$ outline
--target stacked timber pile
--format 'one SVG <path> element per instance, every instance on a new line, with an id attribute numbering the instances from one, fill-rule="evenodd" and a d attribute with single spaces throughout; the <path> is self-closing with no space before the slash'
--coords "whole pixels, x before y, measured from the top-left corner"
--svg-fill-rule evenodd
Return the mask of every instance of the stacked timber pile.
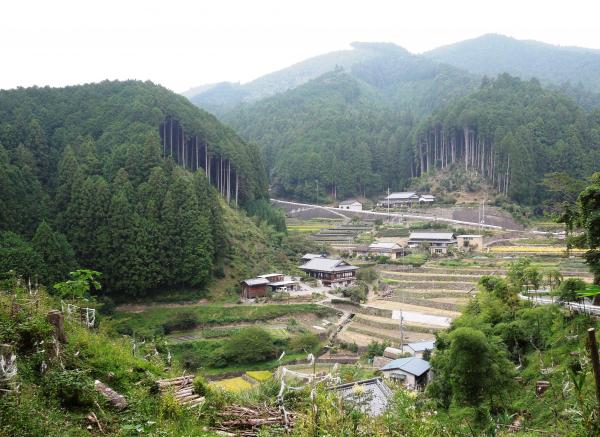
<path id="1" fill-rule="evenodd" d="M 260 427 L 278 425 L 285 428 L 285 419 L 281 412 L 277 407 L 273 407 L 263 404 L 251 408 L 235 405 L 227 405 L 218 415 L 221 419 L 216 428 L 223 435 L 233 435 L 247 437 L 259 436 Z M 289 421 L 288 427 L 293 427 L 294 415 L 288 412 L 287 417 Z"/>
<path id="2" fill-rule="evenodd" d="M 183 406 L 190 408 L 200 406 L 204 402 L 205 398 L 195 393 L 194 394 L 193 381 L 193 376 L 191 375 L 184 376 L 168 379 L 164 379 L 156 381 L 155 390 L 161 393 L 161 395 L 167 393 L 172 393 L 177 402 Z"/>

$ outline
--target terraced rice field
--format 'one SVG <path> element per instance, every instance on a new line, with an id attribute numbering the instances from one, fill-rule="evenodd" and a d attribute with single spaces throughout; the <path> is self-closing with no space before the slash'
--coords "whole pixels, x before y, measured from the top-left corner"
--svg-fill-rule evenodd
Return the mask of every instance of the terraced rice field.
<path id="1" fill-rule="evenodd" d="M 252 388 L 253 386 L 252 384 L 241 377 L 235 377 L 211 382 L 210 385 L 220 388 L 226 391 L 238 393 Z"/>

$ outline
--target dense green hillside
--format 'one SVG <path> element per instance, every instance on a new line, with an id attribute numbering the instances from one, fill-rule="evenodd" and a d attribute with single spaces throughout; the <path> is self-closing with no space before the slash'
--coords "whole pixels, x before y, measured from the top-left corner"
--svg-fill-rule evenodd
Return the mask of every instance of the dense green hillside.
<path id="1" fill-rule="evenodd" d="M 542 88 L 537 80 L 523 81 L 505 74 L 494 80 L 483 81 L 479 91 L 456 101 L 435 113 L 421 124 L 416 131 L 413 155 L 416 175 L 431 172 L 438 168 L 457 165 L 485 177 L 493 187 L 517 201 L 527 204 L 538 203 L 544 196 L 540 184 L 545 173 L 564 172 L 579 180 L 589 176 L 597 169 L 600 162 L 600 110 L 587 114 L 570 99 L 559 93 Z"/>
<path id="2" fill-rule="evenodd" d="M 580 82 L 590 89 L 596 92 L 600 91 L 600 51 L 596 50 L 573 47 L 561 47 L 536 41 L 520 40 L 496 34 L 488 34 L 477 38 L 437 48 L 424 54 L 428 58 L 462 68 L 477 74 L 495 76 L 504 72 L 526 79 L 534 77 L 546 82 L 552 82 L 558 84 L 569 82 L 576 84 Z"/>
<path id="3" fill-rule="evenodd" d="M 213 274 L 222 272 L 224 258 L 229 250 L 223 222 L 223 208 L 218 201 L 218 193 L 210 186 L 219 182 L 222 193 L 227 172 L 222 164 L 218 181 L 209 181 L 202 170 L 194 174 L 177 166 L 171 158 L 163 159 L 161 155 L 166 148 L 159 134 L 159 126 L 167 119 L 176 122 L 189 145 L 190 138 L 206 147 L 213 164 L 227 162 L 235 171 L 239 187 L 239 202 L 243 205 L 254 205 L 258 199 L 266 197 L 266 179 L 261 160 L 255 148 L 244 142 L 231 130 L 220 124 L 215 117 L 196 108 L 184 98 L 151 83 L 131 82 L 105 82 L 98 84 L 55 89 L 47 88 L 20 89 L 0 92 L 0 271 L 16 268 L 22 274 L 37 274 L 42 281 L 56 280 L 76 264 L 102 271 L 109 292 L 133 295 L 152 289 L 175 287 L 204 287 Z M 178 162 L 190 162 L 185 155 L 173 155 Z"/>
<path id="4" fill-rule="evenodd" d="M 252 103 L 244 104 L 222 115 L 222 119 L 233 126 L 243 137 L 260 145 L 270 174 L 274 194 L 314 200 L 318 180 L 320 196 L 330 195 L 341 198 L 356 195 L 370 195 L 381 192 L 386 188 L 398 189 L 405 185 L 411 176 L 410 134 L 415 118 L 442 106 L 476 88 L 474 79 L 463 71 L 418 57 L 393 44 L 355 43 L 357 49 L 379 53 L 377 57 L 355 64 L 348 69 L 339 68 L 287 92 Z"/>

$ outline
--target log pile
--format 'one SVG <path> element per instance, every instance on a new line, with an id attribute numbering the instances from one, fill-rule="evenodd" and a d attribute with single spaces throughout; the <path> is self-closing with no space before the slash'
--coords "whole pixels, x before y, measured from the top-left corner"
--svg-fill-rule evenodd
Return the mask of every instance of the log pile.
<path id="1" fill-rule="evenodd" d="M 172 392 L 174 397 L 179 404 L 186 407 L 191 408 L 199 406 L 203 404 L 205 398 L 195 393 L 193 387 L 193 375 L 186 375 L 184 376 L 169 379 L 165 379 L 156 381 L 155 387 L 162 395 L 168 392 Z"/>
<path id="2" fill-rule="evenodd" d="M 237 436 L 250 437 L 257 436 L 261 427 L 266 426 L 280 425 L 281 427 L 285 427 L 285 421 L 281 411 L 276 407 L 272 407 L 265 404 L 254 406 L 250 408 L 236 405 L 228 405 L 217 415 L 222 419 L 215 429 L 223 433 L 230 433 Z M 288 413 L 289 427 L 293 426 L 294 416 L 292 413 Z"/>

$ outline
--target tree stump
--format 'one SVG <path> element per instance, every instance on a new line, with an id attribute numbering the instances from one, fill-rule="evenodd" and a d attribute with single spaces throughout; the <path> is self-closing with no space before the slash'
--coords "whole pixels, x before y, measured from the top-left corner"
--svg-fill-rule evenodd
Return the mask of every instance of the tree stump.
<path id="1" fill-rule="evenodd" d="M 64 326 L 64 316 L 61 311 L 55 310 L 50 310 L 47 315 L 47 321 L 54 326 L 54 336 L 59 342 L 64 343 L 67 341 Z"/>
<path id="2" fill-rule="evenodd" d="M 120 411 L 126 409 L 128 404 L 124 396 L 120 394 L 100 381 L 96 379 L 94 386 L 95 386 L 95 390 L 102 394 L 111 406 Z"/>

